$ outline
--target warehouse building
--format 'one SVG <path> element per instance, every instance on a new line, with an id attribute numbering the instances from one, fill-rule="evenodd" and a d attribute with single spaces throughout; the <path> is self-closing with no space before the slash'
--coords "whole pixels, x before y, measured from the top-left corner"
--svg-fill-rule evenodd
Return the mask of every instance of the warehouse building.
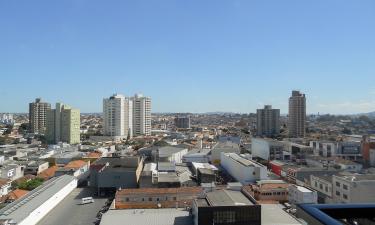
<path id="1" fill-rule="evenodd" d="M 28 193 L 21 198 L 11 203 L 5 207 L 0 210 L 0 220 L 5 221 L 9 224 L 26 225 L 35 225 L 45 216 L 59 203 L 70 193 L 77 187 L 77 181 L 74 177 L 67 175 L 62 176 L 53 178 L 47 181 L 41 186 Z"/>

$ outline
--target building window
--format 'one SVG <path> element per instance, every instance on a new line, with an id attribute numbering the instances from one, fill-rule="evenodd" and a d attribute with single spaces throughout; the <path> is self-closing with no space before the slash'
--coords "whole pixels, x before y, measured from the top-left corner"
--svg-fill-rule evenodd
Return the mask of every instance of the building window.
<path id="1" fill-rule="evenodd" d="M 315 182 L 315 187 L 318 187 L 316 180 Z"/>
<path id="2" fill-rule="evenodd" d="M 178 199 L 175 197 L 173 197 L 173 200 L 176 201 Z"/>
<path id="3" fill-rule="evenodd" d="M 125 201 L 128 202 L 129 202 L 129 198 L 126 198 Z"/>
<path id="4" fill-rule="evenodd" d="M 328 186 L 326 186 L 325 189 L 326 192 L 328 192 Z"/>
<path id="5" fill-rule="evenodd" d="M 149 201 L 152 201 L 152 198 L 150 196 Z"/>
<path id="6" fill-rule="evenodd" d="M 322 191 L 323 189 L 323 185 L 321 184 L 319 184 L 319 187 Z"/>
<path id="7" fill-rule="evenodd" d="M 340 196 L 340 192 L 338 191 L 336 191 L 336 195 L 339 196 Z"/>
<path id="8" fill-rule="evenodd" d="M 344 184 L 343 183 L 343 188 L 344 190 L 348 190 L 348 186 Z"/>
<path id="9" fill-rule="evenodd" d="M 349 197 L 345 194 L 343 194 L 343 198 L 347 200 L 348 198 Z"/>
<path id="10" fill-rule="evenodd" d="M 339 187 L 340 187 L 340 183 L 338 182 L 336 182 L 336 186 Z"/>

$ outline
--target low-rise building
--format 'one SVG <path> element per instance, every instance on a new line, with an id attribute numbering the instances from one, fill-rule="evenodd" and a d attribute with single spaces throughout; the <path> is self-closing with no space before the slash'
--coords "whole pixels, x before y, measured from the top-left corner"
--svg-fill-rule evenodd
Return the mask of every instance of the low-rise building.
<path id="1" fill-rule="evenodd" d="M 289 184 L 281 180 L 265 180 L 263 181 L 259 181 L 255 184 L 247 185 L 243 187 L 243 191 L 249 194 L 254 197 L 257 201 L 263 202 L 263 201 L 267 202 L 271 201 L 280 202 L 287 202 L 288 200 L 288 190 Z"/>
<path id="2" fill-rule="evenodd" d="M 346 173 L 342 173 L 344 174 L 334 175 L 332 180 L 333 190 L 333 201 L 336 203 L 370 203 L 375 202 L 375 191 L 374 193 L 375 185 L 375 175 L 371 174 L 367 175 L 362 174 Z"/>
<path id="3" fill-rule="evenodd" d="M 41 219 L 61 201 L 73 190 L 77 187 L 77 180 L 71 176 L 66 175 L 54 178 L 46 182 L 42 185 L 31 191 L 19 199 L 11 203 L 5 207 L 0 210 L 0 219 L 14 224 L 21 225 L 34 225 L 38 223 Z"/>
<path id="4" fill-rule="evenodd" d="M 295 185 L 290 185 L 288 188 L 288 202 L 294 205 L 301 204 L 316 204 L 317 202 L 317 192 L 314 190 L 306 187 Z"/>
<path id="5" fill-rule="evenodd" d="M 11 186 L 11 181 L 8 179 L 0 178 L 0 197 L 7 195 L 9 193 Z"/>
<path id="6" fill-rule="evenodd" d="M 182 157 L 188 153 L 188 149 L 186 148 L 180 148 L 168 146 L 159 148 L 155 151 L 154 150 L 155 157 L 154 155 L 155 161 L 156 162 L 167 162 L 178 163 L 182 163 Z"/>
<path id="7" fill-rule="evenodd" d="M 266 167 L 259 163 L 255 161 L 249 160 L 235 153 L 221 153 L 221 165 L 226 171 L 230 175 L 238 181 L 245 185 L 246 184 L 254 183 L 259 180 L 264 180 L 268 179 L 267 171 L 267 167 Z"/>
<path id="8" fill-rule="evenodd" d="M 116 209 L 131 209 L 170 208 L 182 208 L 191 207 L 193 200 L 203 195 L 203 189 L 200 187 L 183 187 L 179 188 L 151 188 L 129 189 L 123 189 L 116 192 L 115 201 L 114 205 Z"/>
<path id="9" fill-rule="evenodd" d="M 215 165 L 219 165 L 221 161 L 221 153 L 235 153 L 240 154 L 240 151 L 239 144 L 234 142 L 228 141 L 222 142 L 218 141 L 220 142 L 216 145 L 214 147 L 211 151 L 211 162 Z M 224 140 L 226 140 L 225 137 Z"/>
<path id="10" fill-rule="evenodd" d="M 194 225 L 217 224 L 237 224 L 242 225 L 246 224 L 261 225 L 261 206 L 257 204 L 255 200 L 250 198 L 239 191 L 225 190 L 215 190 L 217 191 L 207 192 L 204 198 L 199 198 L 194 200 L 193 205 L 192 211 L 194 219 Z"/>
<path id="11" fill-rule="evenodd" d="M 160 208 L 162 209 L 144 209 L 140 210 L 128 209 L 119 210 L 121 209 L 114 210 L 110 210 L 103 214 L 100 225 L 132 225 L 136 224 L 149 225 L 191 225 L 193 219 L 191 215 L 188 210 L 179 208 L 180 209 L 172 209 L 170 208 L 166 209 Z"/>
<path id="12" fill-rule="evenodd" d="M 251 149 L 252 153 L 252 156 L 266 160 L 285 160 L 284 157 L 284 151 L 286 150 L 285 143 L 271 139 L 256 138 L 252 138 L 251 141 L 252 145 Z M 288 154 L 288 159 L 290 159 L 290 154 Z"/>
<path id="13" fill-rule="evenodd" d="M 143 168 L 143 158 L 137 157 L 104 157 L 99 159 L 90 165 L 90 173 L 89 186 L 93 188 L 98 194 L 103 195 L 111 193 L 115 193 L 119 188 L 137 188 L 139 179 Z"/>
<path id="14" fill-rule="evenodd" d="M 25 168 L 24 172 L 25 176 L 27 174 L 37 175 L 45 170 L 49 168 L 49 163 L 45 161 L 31 161 L 26 164 L 26 168 Z"/>

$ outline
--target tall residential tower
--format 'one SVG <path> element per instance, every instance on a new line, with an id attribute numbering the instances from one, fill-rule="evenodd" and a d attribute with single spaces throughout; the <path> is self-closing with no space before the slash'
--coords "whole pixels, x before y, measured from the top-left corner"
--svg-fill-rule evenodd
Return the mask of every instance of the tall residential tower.
<path id="1" fill-rule="evenodd" d="M 280 109 L 272 109 L 272 105 L 266 105 L 265 104 L 264 109 L 257 109 L 257 135 L 264 136 L 269 136 L 267 137 L 278 135 L 280 132 L 280 121 L 279 123 L 280 115 Z"/>
<path id="2" fill-rule="evenodd" d="M 133 131 L 133 119 L 132 115 L 133 113 L 133 105 L 132 100 L 121 95 L 115 94 L 109 98 L 104 99 L 103 102 L 104 134 L 105 135 L 109 136 L 122 137 L 126 138 L 128 137 L 132 137 Z"/>
<path id="3" fill-rule="evenodd" d="M 140 94 L 136 94 L 135 96 L 130 99 L 133 101 L 133 134 L 136 136 L 143 135 L 147 136 L 151 135 L 151 99 L 150 97 L 146 97 Z"/>
<path id="4" fill-rule="evenodd" d="M 37 98 L 34 103 L 29 103 L 29 119 L 30 133 L 37 133 L 44 134 L 46 130 L 46 117 L 47 111 L 51 109 L 51 107 L 50 103 L 42 102 L 41 98 Z"/>
<path id="5" fill-rule="evenodd" d="M 289 137 L 296 138 L 303 137 L 305 136 L 306 122 L 306 99 L 305 95 L 298 91 L 292 91 L 292 95 L 289 99 L 289 112 L 288 123 Z"/>
<path id="6" fill-rule="evenodd" d="M 66 142 L 70 144 L 80 144 L 80 109 L 74 109 L 67 105 L 60 103 L 56 103 L 56 109 L 52 109 L 48 110 L 47 115 L 47 133 L 46 137 L 48 142 L 52 144 L 55 144 L 59 142 Z"/>

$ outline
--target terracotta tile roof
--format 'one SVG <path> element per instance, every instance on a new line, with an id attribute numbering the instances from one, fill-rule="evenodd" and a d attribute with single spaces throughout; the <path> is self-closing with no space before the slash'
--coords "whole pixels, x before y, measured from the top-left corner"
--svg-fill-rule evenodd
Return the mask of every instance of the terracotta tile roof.
<path id="1" fill-rule="evenodd" d="M 47 180 L 54 176 L 56 171 L 58 168 L 57 166 L 53 166 L 45 170 L 39 174 L 38 175 L 37 177 L 42 178 L 46 180 Z"/>
<path id="2" fill-rule="evenodd" d="M 0 178 L 0 187 L 5 185 L 9 183 L 10 181 L 11 180 L 7 179 Z"/>
<path id="3" fill-rule="evenodd" d="M 76 161 L 72 161 L 68 163 L 65 167 L 66 168 L 70 168 L 77 169 L 81 168 L 87 164 L 88 163 L 82 160 L 74 160 Z"/>
<path id="4" fill-rule="evenodd" d="M 15 189 L 15 190 L 9 193 L 7 199 L 16 200 L 27 194 L 30 191 L 19 189 Z"/>
<path id="5" fill-rule="evenodd" d="M 85 157 L 88 158 L 100 158 L 102 155 L 102 153 L 98 152 L 91 152 Z"/>

